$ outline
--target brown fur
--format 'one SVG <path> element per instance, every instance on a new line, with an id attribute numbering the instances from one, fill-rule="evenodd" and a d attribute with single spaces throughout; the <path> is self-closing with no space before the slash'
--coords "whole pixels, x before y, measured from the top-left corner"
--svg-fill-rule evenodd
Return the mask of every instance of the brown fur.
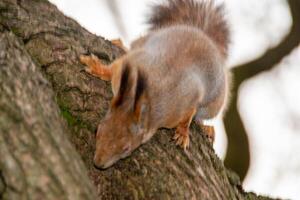
<path id="1" fill-rule="evenodd" d="M 81 61 L 88 66 L 86 71 L 102 79 L 111 81 L 114 96 L 110 108 L 98 129 L 96 141 L 96 150 L 94 160 L 95 165 L 102 168 L 107 168 L 118 160 L 127 156 L 136 148 L 150 139 L 159 127 L 176 128 L 174 138 L 177 144 L 186 149 L 189 144 L 189 126 L 193 117 L 196 116 L 197 121 L 201 124 L 203 120 L 213 118 L 224 109 L 227 103 L 230 79 L 228 75 L 228 70 L 224 67 L 226 58 L 228 41 L 228 29 L 222 13 L 222 6 L 215 7 L 213 2 L 186 0 L 169 0 L 167 4 L 156 6 L 154 14 L 151 18 L 152 27 L 149 33 L 133 42 L 132 47 L 127 54 L 113 62 L 110 66 L 105 66 L 94 56 L 82 57 Z M 211 138 L 213 134 L 208 133 Z"/>

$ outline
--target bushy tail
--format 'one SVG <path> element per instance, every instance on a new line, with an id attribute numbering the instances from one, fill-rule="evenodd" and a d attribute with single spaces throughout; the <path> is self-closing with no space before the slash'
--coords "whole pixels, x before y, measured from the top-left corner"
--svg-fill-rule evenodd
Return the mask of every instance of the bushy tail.
<path id="1" fill-rule="evenodd" d="M 224 5 L 219 5 L 217 6 L 213 0 L 168 0 L 163 4 L 154 6 L 152 15 L 150 17 L 149 22 L 151 26 L 151 29 L 155 29 L 173 25 L 178 24 L 182 24 L 194 26 L 199 28 L 209 36 L 216 44 L 223 55 L 227 55 L 228 46 L 229 42 L 229 29 L 226 21 L 224 17 Z"/>

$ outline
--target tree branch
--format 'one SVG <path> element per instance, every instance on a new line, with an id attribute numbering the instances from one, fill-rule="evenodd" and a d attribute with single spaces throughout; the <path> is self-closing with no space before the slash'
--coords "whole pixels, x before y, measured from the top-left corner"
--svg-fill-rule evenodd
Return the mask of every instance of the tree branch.
<path id="1" fill-rule="evenodd" d="M 228 137 L 228 148 L 225 161 L 225 165 L 230 168 L 237 172 L 243 180 L 248 170 L 250 156 L 249 151 L 249 147 L 247 135 L 241 119 L 237 109 L 238 91 L 241 84 L 246 80 L 262 72 L 269 70 L 278 63 L 295 48 L 299 45 L 300 41 L 300 2 L 297 0 L 288 0 L 289 4 L 293 21 L 293 25 L 289 34 L 279 45 L 274 48 L 267 51 L 264 55 L 257 59 L 248 63 L 238 66 L 232 69 L 234 80 L 234 84 L 232 90 L 231 102 L 225 117 L 225 127 Z"/>
<path id="2" fill-rule="evenodd" d="M 87 177 L 87 172 L 83 163 L 66 137 L 65 133 L 68 132 L 59 115 L 59 110 L 54 101 L 54 96 L 51 90 L 48 83 L 42 76 L 26 51 L 23 46 L 13 34 L 6 31 L 0 31 L 0 129 L 0 193 L 1 199 L 22 199 L 30 197 L 32 199 L 60 199 L 64 198 L 73 199 L 94 199 L 96 195 L 93 187 Z"/>
<path id="3" fill-rule="evenodd" d="M 78 59 L 79 55 L 91 52 L 98 55 L 105 62 L 110 62 L 122 54 L 121 50 L 102 38 L 91 34 L 81 27 L 74 21 L 62 15 L 54 6 L 43 0 L 26 0 L 22 1 L 2 0 L 0 4 L 0 23 L 24 41 L 24 45 L 30 56 L 42 70 L 45 76 L 51 82 L 53 90 L 62 115 L 68 123 L 70 131 L 66 131 L 81 156 L 97 189 L 99 199 L 250 199 L 260 199 L 254 195 L 245 193 L 241 188 L 239 180 L 234 174 L 226 170 L 219 158 L 215 155 L 211 146 L 207 139 L 201 134 L 201 130 L 193 123 L 191 129 L 191 146 L 187 153 L 170 141 L 174 130 L 162 129 L 147 143 L 134 152 L 129 158 L 120 161 L 112 167 L 104 171 L 96 170 L 93 166 L 92 159 L 94 151 L 94 132 L 98 124 L 105 113 L 112 95 L 109 84 L 85 73 L 84 66 L 80 64 Z M 41 83 L 41 87 L 36 85 L 29 92 L 37 94 L 29 98 L 20 99 L 21 102 L 37 98 L 40 90 L 50 93 Z M 49 118 L 47 127 L 62 127 L 57 123 Z M 41 102 L 33 102 L 38 112 Z M 63 161 L 58 161 L 67 168 L 70 164 Z M 15 178 L 13 174 L 5 174 L 3 176 Z M 19 55 L 13 55 L 10 60 L 20 57 Z M 28 177 L 20 171 L 20 177 Z M 37 115 L 37 119 L 43 116 Z M 23 124 L 23 118 L 19 123 Z M 47 116 L 51 117 L 50 112 Z M 48 166 L 44 165 L 42 169 Z"/>

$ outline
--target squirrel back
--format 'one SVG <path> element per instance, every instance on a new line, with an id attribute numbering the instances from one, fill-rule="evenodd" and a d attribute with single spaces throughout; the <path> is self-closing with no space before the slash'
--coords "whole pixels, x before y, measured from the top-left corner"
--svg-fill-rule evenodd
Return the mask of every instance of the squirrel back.
<path id="1" fill-rule="evenodd" d="M 152 10 L 152 13 L 147 22 L 151 25 L 150 29 L 154 30 L 174 25 L 190 25 L 200 29 L 210 38 L 212 39 L 217 46 L 220 52 L 225 56 L 227 56 L 228 47 L 229 41 L 229 29 L 226 21 L 224 17 L 224 8 L 223 3 L 217 6 L 213 0 L 206 1 L 204 0 L 168 0 L 163 4 L 155 5 Z"/>

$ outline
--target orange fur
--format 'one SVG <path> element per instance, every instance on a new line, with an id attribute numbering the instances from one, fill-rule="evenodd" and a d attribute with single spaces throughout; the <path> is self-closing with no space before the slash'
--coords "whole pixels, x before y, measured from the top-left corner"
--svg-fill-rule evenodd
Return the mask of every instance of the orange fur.
<path id="1" fill-rule="evenodd" d="M 191 111 L 187 112 L 187 114 L 186 115 L 178 125 L 176 129 L 175 135 L 174 135 L 173 139 L 177 141 L 176 144 L 181 146 L 184 150 L 185 149 L 189 146 L 189 127 L 194 115 L 195 115 L 196 111 L 196 108 L 193 108 Z"/>
<path id="2" fill-rule="evenodd" d="M 101 63 L 101 61 L 94 55 L 88 56 L 82 55 L 80 56 L 80 60 L 83 64 L 87 65 L 86 71 L 91 74 L 102 79 L 107 81 L 111 80 L 112 72 L 110 67 Z"/>

